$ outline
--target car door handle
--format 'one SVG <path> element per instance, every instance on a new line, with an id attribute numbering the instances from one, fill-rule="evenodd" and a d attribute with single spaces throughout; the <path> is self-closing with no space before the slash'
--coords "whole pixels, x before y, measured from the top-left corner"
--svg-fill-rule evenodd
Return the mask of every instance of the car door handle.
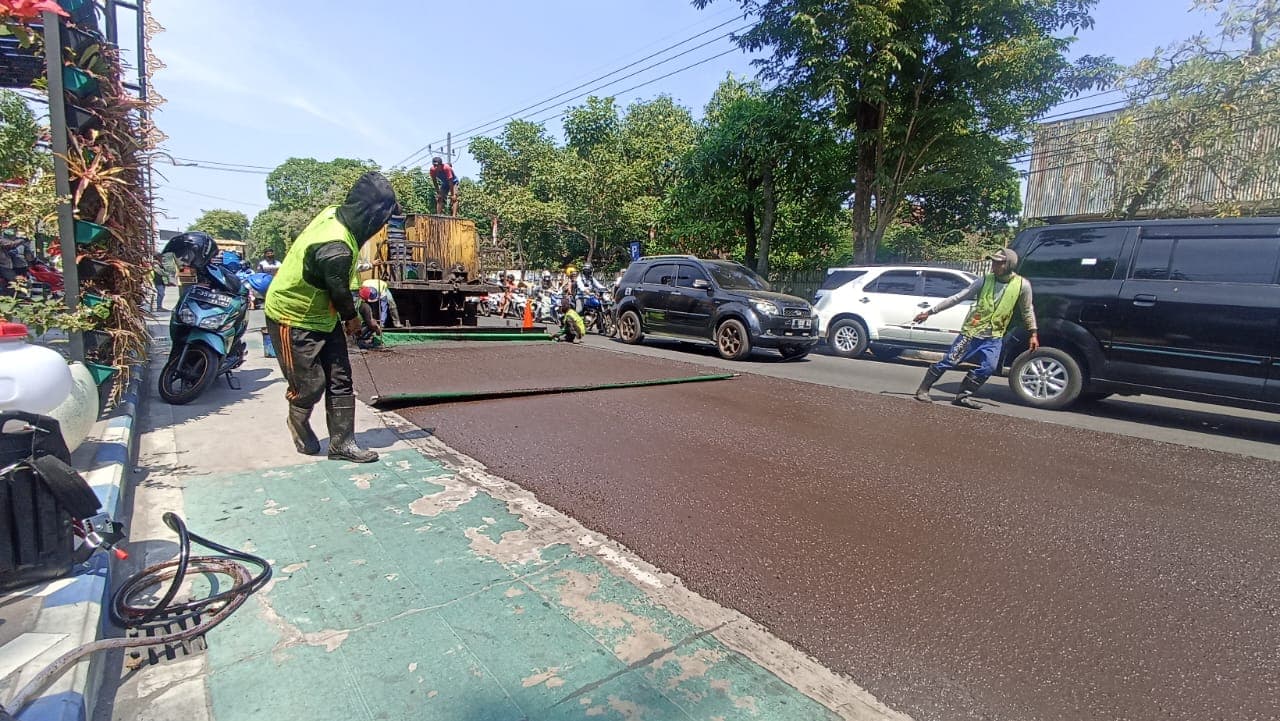
<path id="1" fill-rule="evenodd" d="M 680 295 L 682 291 L 676 290 L 670 290 L 669 293 L 675 295 Z"/>
<path id="2" fill-rule="evenodd" d="M 918 304 L 918 307 L 923 308 L 929 308 L 932 304 L 928 302 L 922 302 Z"/>
<path id="3" fill-rule="evenodd" d="M 1150 294 L 1136 294 L 1133 299 L 1133 305 L 1139 307 L 1152 307 L 1156 304 L 1157 296 Z"/>
<path id="4" fill-rule="evenodd" d="M 869 303 L 870 299 L 867 297 L 863 297 L 858 301 L 861 303 Z"/>

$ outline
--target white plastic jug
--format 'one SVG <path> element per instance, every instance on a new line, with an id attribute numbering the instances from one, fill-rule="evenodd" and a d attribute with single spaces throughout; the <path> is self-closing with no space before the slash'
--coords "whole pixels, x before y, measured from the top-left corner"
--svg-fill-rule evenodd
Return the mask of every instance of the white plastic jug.
<path id="1" fill-rule="evenodd" d="M 45 415 L 60 405 L 70 394 L 73 383 L 72 374 L 65 360 L 57 352 L 47 348 L 31 345 L 26 342 L 28 332 L 26 326 L 16 323 L 0 322 L 0 411 L 19 410 Z"/>

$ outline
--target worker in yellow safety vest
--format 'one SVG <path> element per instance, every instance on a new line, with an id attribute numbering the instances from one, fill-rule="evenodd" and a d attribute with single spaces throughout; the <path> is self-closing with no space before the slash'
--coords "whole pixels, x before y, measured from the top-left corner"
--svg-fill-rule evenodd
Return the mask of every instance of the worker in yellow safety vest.
<path id="1" fill-rule="evenodd" d="M 360 246 L 384 227 L 392 215 L 400 212 L 392 185 L 378 172 L 364 174 L 355 184 L 343 204 L 324 208 L 292 243 L 267 292 L 264 308 L 269 332 L 287 383 L 288 423 L 297 451 L 310 456 L 320 452 L 320 444 L 309 423 L 311 412 L 321 397 L 325 397 L 330 459 L 367 463 L 377 461 L 378 453 L 360 448 L 355 441 L 355 401 L 346 336 L 358 333 L 360 325 L 354 298 L 360 286 L 356 264 Z"/>

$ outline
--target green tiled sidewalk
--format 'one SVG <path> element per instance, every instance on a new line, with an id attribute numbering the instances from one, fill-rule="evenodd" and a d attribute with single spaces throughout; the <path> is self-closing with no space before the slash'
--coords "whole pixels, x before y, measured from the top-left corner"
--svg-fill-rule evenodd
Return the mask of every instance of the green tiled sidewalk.
<path id="1" fill-rule="evenodd" d="M 525 537 L 522 518 L 484 492 L 460 492 L 449 470 L 412 450 L 389 453 L 372 466 L 326 463 L 206 477 L 186 487 L 187 522 L 201 534 L 270 558 L 276 570 L 274 581 L 208 637 L 208 692 L 215 721 L 280 718 L 495 721 L 579 719 L 619 720 L 835 719 L 834 714 L 686 620 L 662 608 L 627 578 L 564 544 L 542 548 Z"/>

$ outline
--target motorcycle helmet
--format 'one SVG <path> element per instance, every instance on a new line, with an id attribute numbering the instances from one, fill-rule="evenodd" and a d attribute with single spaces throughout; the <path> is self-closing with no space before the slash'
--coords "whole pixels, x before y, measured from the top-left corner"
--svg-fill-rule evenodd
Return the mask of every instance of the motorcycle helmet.
<path id="1" fill-rule="evenodd" d="M 359 292 L 361 299 L 367 302 L 372 303 L 378 302 L 380 297 L 377 289 L 369 286 L 362 286 Z"/>
<path id="2" fill-rule="evenodd" d="M 591 263 L 584 263 L 581 269 L 581 274 L 588 280 L 592 278 L 593 271 L 593 267 Z"/>
<path id="3" fill-rule="evenodd" d="M 213 262 L 218 253 L 216 242 L 209 234 L 199 231 L 193 231 L 180 234 L 170 239 L 163 250 L 162 254 L 173 254 L 180 265 L 186 266 L 197 269 L 204 269 Z"/>

